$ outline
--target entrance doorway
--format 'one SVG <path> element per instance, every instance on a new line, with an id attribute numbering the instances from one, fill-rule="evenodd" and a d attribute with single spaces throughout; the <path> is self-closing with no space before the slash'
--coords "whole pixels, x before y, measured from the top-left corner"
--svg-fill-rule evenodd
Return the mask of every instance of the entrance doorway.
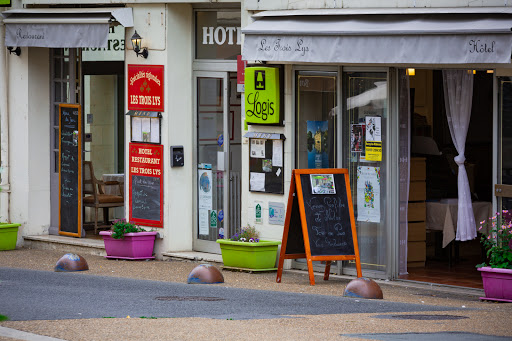
<path id="1" fill-rule="evenodd" d="M 59 201 L 59 125 L 60 118 L 59 104 L 79 104 L 81 108 L 81 126 L 78 130 L 83 132 L 81 138 L 82 160 L 93 164 L 94 175 L 99 180 L 124 182 L 124 65 L 124 61 L 102 61 L 82 59 L 84 55 L 82 49 L 51 49 L 51 62 L 52 121 L 51 144 L 53 152 L 51 156 L 52 173 L 51 178 L 51 221 L 50 234 L 59 234 L 59 216 L 60 212 Z M 83 205 L 81 219 L 76 222 L 84 222 L 84 226 L 78 226 L 78 237 L 86 237 L 86 231 L 95 230 L 88 222 L 94 222 L 94 212 Z M 106 219 L 107 223 L 103 226 L 109 229 L 109 221 L 113 218 L 124 218 L 124 208 L 111 209 Z M 84 170 L 79 171 L 77 167 L 84 167 L 78 164 L 73 172 L 83 177 L 77 181 L 83 180 Z M 123 191 L 117 186 L 112 186 L 112 191 Z M 101 221 L 102 216 L 103 210 L 99 212 Z M 108 193 L 117 196 L 120 193 Z M 78 198 L 71 198 L 78 202 Z"/>
<path id="2" fill-rule="evenodd" d="M 446 112 L 443 85 L 443 75 L 441 70 L 415 70 L 415 75 L 409 77 L 411 114 L 410 119 L 411 134 L 410 143 L 410 173 L 408 211 L 408 234 L 407 274 L 403 274 L 399 277 L 404 279 L 468 287 L 483 288 L 480 274 L 474 266 L 485 261 L 485 255 L 480 245 L 480 235 L 470 241 L 456 241 L 458 200 L 458 166 L 454 160 L 458 153 L 453 143 Z M 494 75 L 484 70 L 478 71 L 467 70 L 473 73 L 473 90 L 471 115 L 465 145 L 465 167 L 468 177 L 472 205 L 477 229 L 480 222 L 492 216 L 493 198 L 493 89 Z"/>
<path id="3" fill-rule="evenodd" d="M 220 249 L 215 241 L 224 236 L 228 237 L 240 229 L 241 153 L 241 97 L 236 88 L 236 72 L 195 72 L 196 111 L 197 118 L 197 221 L 194 237 L 194 249 L 202 252 L 220 253 Z"/>

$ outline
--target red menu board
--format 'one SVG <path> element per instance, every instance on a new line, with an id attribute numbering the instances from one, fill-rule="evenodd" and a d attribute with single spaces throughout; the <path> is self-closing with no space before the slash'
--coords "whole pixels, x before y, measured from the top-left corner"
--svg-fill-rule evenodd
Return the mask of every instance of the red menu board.
<path id="1" fill-rule="evenodd" d="M 159 145 L 138 143 L 130 143 L 129 152 L 129 213 L 130 217 L 129 221 L 139 225 L 155 227 L 163 227 L 163 146 Z"/>
<path id="2" fill-rule="evenodd" d="M 128 110 L 155 111 L 160 112 L 164 111 L 164 65 L 128 65 Z"/>

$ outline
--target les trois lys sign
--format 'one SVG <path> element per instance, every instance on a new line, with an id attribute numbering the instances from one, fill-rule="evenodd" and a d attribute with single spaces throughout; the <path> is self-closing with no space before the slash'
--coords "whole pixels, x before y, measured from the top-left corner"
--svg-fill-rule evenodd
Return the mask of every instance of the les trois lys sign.
<path id="1" fill-rule="evenodd" d="M 245 70 L 245 115 L 246 123 L 251 124 L 280 124 L 280 88 L 279 69 L 271 67 L 247 67 Z"/>
<path id="2" fill-rule="evenodd" d="M 164 65 L 128 65 L 128 110 L 155 111 L 160 112 L 164 111 Z"/>

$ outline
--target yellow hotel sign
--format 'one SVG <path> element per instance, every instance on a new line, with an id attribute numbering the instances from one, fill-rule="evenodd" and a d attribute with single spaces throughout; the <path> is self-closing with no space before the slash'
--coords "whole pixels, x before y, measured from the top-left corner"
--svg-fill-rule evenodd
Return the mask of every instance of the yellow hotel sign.
<path id="1" fill-rule="evenodd" d="M 245 115 L 246 123 L 251 124 L 280 124 L 280 92 L 279 69 L 272 67 L 247 67 L 245 71 Z"/>

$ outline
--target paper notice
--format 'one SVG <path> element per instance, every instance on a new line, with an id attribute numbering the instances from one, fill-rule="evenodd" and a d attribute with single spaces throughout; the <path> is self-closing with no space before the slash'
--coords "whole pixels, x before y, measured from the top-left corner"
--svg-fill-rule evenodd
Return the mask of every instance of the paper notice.
<path id="1" fill-rule="evenodd" d="M 272 162 L 273 166 L 278 167 L 282 167 L 283 165 L 282 154 L 283 156 L 283 141 L 281 140 L 273 140 L 273 149 Z"/>
<path id="2" fill-rule="evenodd" d="M 250 190 L 253 191 L 259 191 L 264 192 L 265 190 L 265 173 L 261 173 L 251 172 L 250 175 Z"/>
<path id="3" fill-rule="evenodd" d="M 209 233 L 209 210 L 207 209 L 201 209 L 200 207 L 199 212 L 199 234 L 202 235 L 208 235 Z"/>
<path id="4" fill-rule="evenodd" d="M 255 158 L 265 158 L 265 144 L 266 140 L 264 139 L 251 139 L 251 146 L 250 157 Z"/>

